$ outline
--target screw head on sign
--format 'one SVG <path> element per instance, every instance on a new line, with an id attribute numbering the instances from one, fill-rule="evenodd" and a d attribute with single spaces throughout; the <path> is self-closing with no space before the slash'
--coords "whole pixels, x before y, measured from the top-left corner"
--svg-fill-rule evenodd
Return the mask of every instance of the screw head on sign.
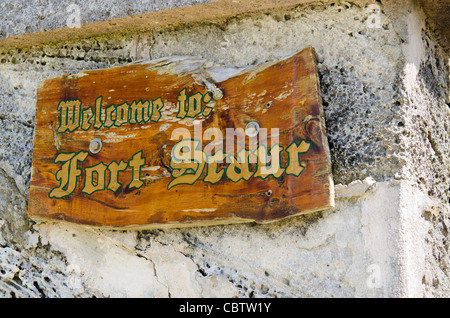
<path id="1" fill-rule="evenodd" d="M 95 139 L 90 142 L 89 147 L 90 152 L 94 154 L 99 153 L 102 148 L 102 143 L 100 139 Z"/>
<path id="2" fill-rule="evenodd" d="M 255 137 L 259 132 L 260 128 L 259 124 L 255 122 L 250 122 L 246 125 L 245 130 L 245 132 L 247 136 L 251 137 Z"/>

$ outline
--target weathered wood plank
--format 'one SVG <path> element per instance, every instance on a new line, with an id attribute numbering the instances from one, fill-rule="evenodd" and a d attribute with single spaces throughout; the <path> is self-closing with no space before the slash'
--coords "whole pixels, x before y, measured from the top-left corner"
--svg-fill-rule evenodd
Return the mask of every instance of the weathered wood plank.
<path id="1" fill-rule="evenodd" d="M 29 216 L 33 218 L 49 218 L 96 226 L 145 228 L 150 227 L 184 226 L 254 221 L 267 222 L 293 215 L 334 207 L 333 185 L 314 51 L 309 47 L 301 52 L 285 60 L 230 74 L 221 74 L 222 80 L 214 82 L 211 74 L 218 69 L 203 61 L 174 58 L 101 70 L 87 71 L 77 75 L 63 76 L 45 81 L 38 89 L 37 98 L 35 138 L 29 206 Z M 195 151 L 196 159 L 189 164 L 177 162 L 174 153 L 181 156 L 186 153 L 171 150 L 187 149 L 194 144 L 189 141 L 183 149 L 181 139 L 171 135 L 178 131 L 189 133 L 189 140 L 200 140 Z M 222 152 L 229 155 L 231 161 L 217 162 L 201 160 L 207 153 L 219 155 L 218 148 L 208 152 L 212 145 L 206 132 L 216 132 L 216 141 L 223 134 Z M 244 142 L 226 135 L 227 129 L 245 137 L 244 129 L 249 122 L 257 122 L 260 128 L 256 144 L 247 137 Z M 264 163 L 265 155 L 254 150 L 266 141 L 267 148 L 272 149 L 270 162 Z M 103 147 L 97 154 L 89 151 L 90 141 L 100 139 Z M 245 149 L 255 151 L 249 158 Z M 272 170 L 263 168 L 272 164 Z M 238 154 L 240 144 L 244 150 Z"/>

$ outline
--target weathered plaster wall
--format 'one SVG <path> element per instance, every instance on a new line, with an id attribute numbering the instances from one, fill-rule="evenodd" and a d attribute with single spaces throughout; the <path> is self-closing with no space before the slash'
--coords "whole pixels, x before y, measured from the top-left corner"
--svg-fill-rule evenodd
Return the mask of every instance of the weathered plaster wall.
<path id="1" fill-rule="evenodd" d="M 405 60 L 402 96 L 402 103 L 406 113 L 401 141 L 408 155 L 407 163 L 403 168 L 404 187 L 402 191 L 402 207 L 401 211 L 402 225 L 401 230 L 405 238 L 403 245 L 404 270 L 409 279 L 406 288 L 409 294 L 417 296 L 448 296 L 450 289 L 450 269 L 448 268 L 450 259 L 448 235 L 450 203 L 450 138 L 450 128 L 449 61 L 428 29 L 423 13 L 419 10 L 406 14 L 407 31 L 409 40 L 404 49 Z"/>
<path id="2" fill-rule="evenodd" d="M 0 52 L 0 295 L 8 297 L 75 296 L 222 297 L 340 297 L 449 296 L 448 241 L 449 210 L 449 130 L 448 59 L 429 31 L 420 9 L 408 1 L 396 2 L 385 2 L 376 27 L 368 18 L 374 16 L 367 7 L 349 3 L 302 5 L 291 10 L 174 27 L 168 27 L 138 34 L 104 37 Z M 243 67 L 283 58 L 299 51 L 310 44 L 317 50 L 320 80 L 336 188 L 336 211 L 302 216 L 267 225 L 252 224 L 149 231 L 113 231 L 49 222 L 35 223 L 26 217 L 32 153 L 36 85 L 44 79 L 88 69 L 104 68 L 144 59 L 151 59 L 173 55 L 199 55 L 225 67 Z M 104 19 L 99 12 L 92 11 L 90 21 Z M 25 30 L 8 28 L 8 35 Z"/>
<path id="3" fill-rule="evenodd" d="M 0 11 L 6 13 L 1 25 L 0 37 L 4 37 L 42 31 L 46 31 L 66 27 L 75 20 L 70 18 L 72 14 L 79 10 L 80 23 L 89 23 L 137 15 L 145 13 L 159 11 L 210 2 L 213 0 L 148 0 L 128 1 L 114 0 L 110 1 L 96 0 L 76 0 L 78 1 L 64 0 L 60 1 L 54 0 L 34 0 L 30 2 L 26 2 L 18 0 L 2 1 L 0 4 Z"/>

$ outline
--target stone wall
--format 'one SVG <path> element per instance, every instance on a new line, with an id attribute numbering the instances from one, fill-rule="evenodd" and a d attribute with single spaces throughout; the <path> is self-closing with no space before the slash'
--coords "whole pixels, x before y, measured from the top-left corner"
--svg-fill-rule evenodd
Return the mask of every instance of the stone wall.
<path id="1" fill-rule="evenodd" d="M 437 41 L 420 7 L 406 0 L 377 2 L 375 6 L 340 1 L 298 5 L 292 8 L 223 19 L 156 28 L 136 33 L 113 34 L 79 40 L 0 50 L 0 296 L 7 297 L 217 297 L 436 297 L 450 296 L 448 227 L 450 223 L 449 100 L 449 61 L 445 51 Z M 64 74 L 120 65 L 143 59 L 153 59 L 175 55 L 200 56 L 226 67 L 243 67 L 281 59 L 298 52 L 310 44 L 317 52 L 320 81 L 336 189 L 336 210 L 295 217 L 270 224 L 248 224 L 147 231 L 114 231 L 54 222 L 37 222 L 27 219 L 27 205 L 31 166 L 36 95 L 36 87 L 42 80 Z M 20 1 L 10 1 L 1 8 L 13 16 L 0 24 L 4 36 L 65 26 L 56 16 L 61 10 L 39 5 L 47 14 L 41 23 L 31 13 L 16 14 Z M 162 2 L 150 7 L 143 1 L 128 9 L 99 10 L 81 1 L 83 23 L 208 1 Z M 58 1 L 58 9 L 68 3 Z"/>

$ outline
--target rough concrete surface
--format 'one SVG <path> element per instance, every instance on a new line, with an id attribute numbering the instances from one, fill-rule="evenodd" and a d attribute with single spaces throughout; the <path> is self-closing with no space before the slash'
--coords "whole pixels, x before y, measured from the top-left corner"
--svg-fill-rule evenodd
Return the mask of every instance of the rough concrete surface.
<path id="1" fill-rule="evenodd" d="M 95 1 L 79 0 L 75 1 L 69 0 L 33 0 L 29 2 L 18 0 L 0 2 L 0 11 L 5 13 L 0 24 L 0 37 L 5 37 L 41 31 L 46 31 L 70 26 L 75 22 L 74 15 L 79 13 L 80 23 L 84 24 L 89 23 L 137 15 L 145 13 L 158 11 L 194 5 L 214 1 L 212 0 L 150 0 L 128 1 L 115 0 L 111 1 L 93 0 Z"/>
<path id="2" fill-rule="evenodd" d="M 382 3 L 382 10 L 374 12 L 366 7 L 342 1 L 331 4 L 302 5 L 291 10 L 160 29 L 133 35 L 104 37 L 54 45 L 0 52 L 0 295 L 4 297 L 184 297 L 401 297 L 407 296 L 446 297 L 450 296 L 448 227 L 450 210 L 449 193 L 449 61 L 427 26 L 421 9 L 408 1 Z M 317 52 L 320 81 L 336 189 L 336 211 L 309 214 L 266 225 L 251 224 L 148 231 L 112 231 L 52 222 L 35 223 L 26 216 L 31 165 L 36 88 L 40 81 L 66 73 L 77 73 L 83 70 L 109 67 L 140 60 L 176 55 L 200 56 L 225 67 L 243 67 L 283 58 L 299 51 L 310 44 Z M 19 27 L 8 29 L 11 34 L 26 31 Z M 102 20 L 101 13 L 92 13 L 92 20 Z"/>

